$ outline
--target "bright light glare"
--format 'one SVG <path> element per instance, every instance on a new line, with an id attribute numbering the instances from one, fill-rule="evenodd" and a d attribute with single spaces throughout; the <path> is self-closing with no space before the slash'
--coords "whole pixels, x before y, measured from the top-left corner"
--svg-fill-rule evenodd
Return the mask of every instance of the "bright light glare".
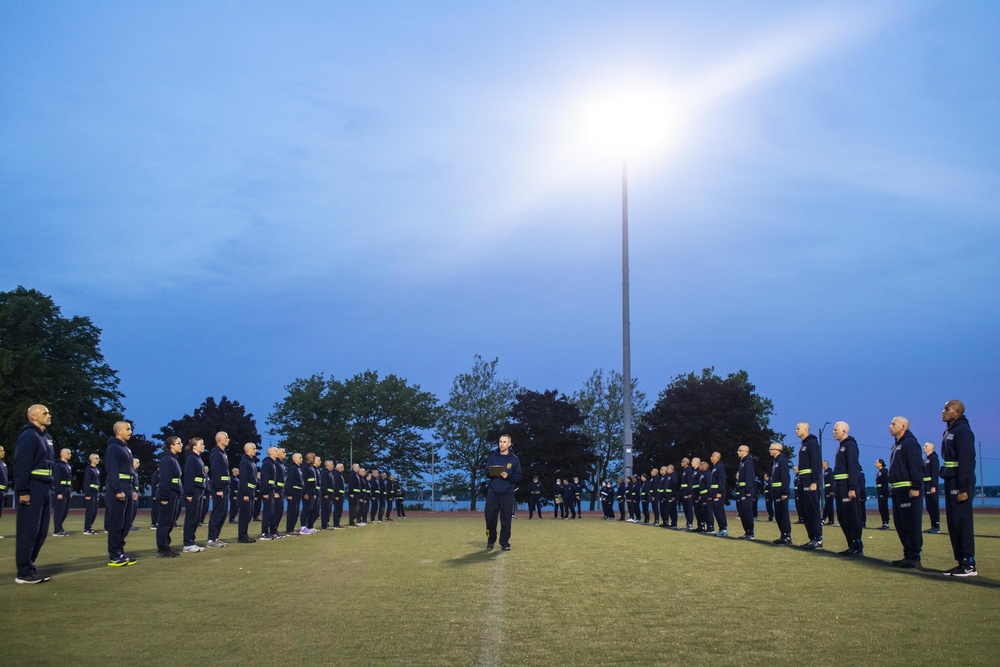
<path id="1" fill-rule="evenodd" d="M 629 91 L 611 95 L 600 101 L 590 103 L 586 107 L 588 133 L 590 140 L 605 147 L 632 155 L 661 152 L 675 130 L 676 117 L 672 116 L 667 96 L 661 93 Z"/>

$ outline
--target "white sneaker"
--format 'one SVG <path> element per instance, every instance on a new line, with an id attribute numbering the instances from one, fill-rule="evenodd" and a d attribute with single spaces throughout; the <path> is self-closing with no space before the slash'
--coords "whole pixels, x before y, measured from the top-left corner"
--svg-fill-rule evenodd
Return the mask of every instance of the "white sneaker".
<path id="1" fill-rule="evenodd" d="M 222 548 L 227 546 L 227 543 L 220 540 L 210 540 L 207 542 L 207 546 L 213 548 Z"/>
<path id="2" fill-rule="evenodd" d="M 183 546 L 183 552 L 188 553 L 195 553 L 199 552 L 204 551 L 204 547 L 195 544 L 193 545 Z"/>

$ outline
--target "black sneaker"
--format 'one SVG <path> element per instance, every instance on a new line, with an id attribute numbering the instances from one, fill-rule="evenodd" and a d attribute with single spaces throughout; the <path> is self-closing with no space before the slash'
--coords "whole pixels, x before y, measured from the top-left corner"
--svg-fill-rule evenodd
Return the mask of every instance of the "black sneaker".
<path id="1" fill-rule="evenodd" d="M 486 546 L 487 551 L 488 550 L 490 550 L 494 549 L 495 545 L 496 544 L 492 542 L 488 542 Z"/>
<path id="2" fill-rule="evenodd" d="M 510 551 L 511 549 L 511 547 L 508 543 L 507 545 L 503 545 L 501 546 L 501 550 L 506 551 Z"/>
<path id="3" fill-rule="evenodd" d="M 256 540 L 252 538 L 246 537 L 248 538 L 240 538 L 238 539 L 238 543 L 248 544 L 257 542 L 256 541 Z"/>
<path id="4" fill-rule="evenodd" d="M 158 551 L 157 556 L 159 558 L 174 558 L 179 555 L 171 550 L 169 551 Z"/>
<path id="5" fill-rule="evenodd" d="M 921 560 L 918 558 L 905 558 L 899 565 L 900 568 L 906 569 L 910 569 L 917 568 L 921 567 Z"/>
<path id="6" fill-rule="evenodd" d="M 978 576 L 978 571 L 974 565 L 961 565 L 961 564 L 942 573 L 947 576 L 962 577 Z"/>
<path id="7" fill-rule="evenodd" d="M 19 576 L 15 578 L 15 584 L 35 584 L 48 582 L 52 578 L 49 576 L 45 576 L 35 573 L 21 577 Z"/>

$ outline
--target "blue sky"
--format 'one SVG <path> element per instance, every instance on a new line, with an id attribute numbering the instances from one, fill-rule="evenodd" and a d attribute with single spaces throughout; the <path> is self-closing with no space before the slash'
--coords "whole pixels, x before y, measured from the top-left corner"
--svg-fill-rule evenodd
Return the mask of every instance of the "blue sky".
<path id="1" fill-rule="evenodd" d="M 629 159 L 633 375 L 654 396 L 677 374 L 712 366 L 721 374 L 745 368 L 761 393 L 775 400 L 774 427 L 792 436 L 795 422 L 848 420 L 867 462 L 889 451 L 888 421 L 905 414 L 919 440 L 940 441 L 942 404 L 953 397 L 963 399 L 987 460 L 986 481 L 1000 484 L 1000 296 L 1000 75 L 1000 5 L 991 2 L 849 3 L 512 2 L 248 3 L 27 3 L 2 0 L 0 15 L 0 290 L 23 284 L 52 295 L 67 314 L 89 315 L 103 331 L 103 351 L 121 376 L 128 414 L 148 434 L 214 395 L 240 400 L 263 422 L 291 380 L 321 371 L 342 378 L 367 369 L 400 375 L 443 397 L 476 354 L 500 358 L 502 373 L 530 389 L 574 392 L 595 368 L 621 368 L 620 154 L 588 136 L 585 110 L 634 90 L 651 97 L 654 127 Z"/>

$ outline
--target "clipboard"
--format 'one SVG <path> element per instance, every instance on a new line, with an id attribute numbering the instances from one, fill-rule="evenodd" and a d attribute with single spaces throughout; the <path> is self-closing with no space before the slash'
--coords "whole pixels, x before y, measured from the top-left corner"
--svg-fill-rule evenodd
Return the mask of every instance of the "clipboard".
<path id="1" fill-rule="evenodd" d="M 492 478 L 501 476 L 501 473 L 506 472 L 506 467 L 501 465 L 497 466 L 489 466 L 489 476 Z"/>

